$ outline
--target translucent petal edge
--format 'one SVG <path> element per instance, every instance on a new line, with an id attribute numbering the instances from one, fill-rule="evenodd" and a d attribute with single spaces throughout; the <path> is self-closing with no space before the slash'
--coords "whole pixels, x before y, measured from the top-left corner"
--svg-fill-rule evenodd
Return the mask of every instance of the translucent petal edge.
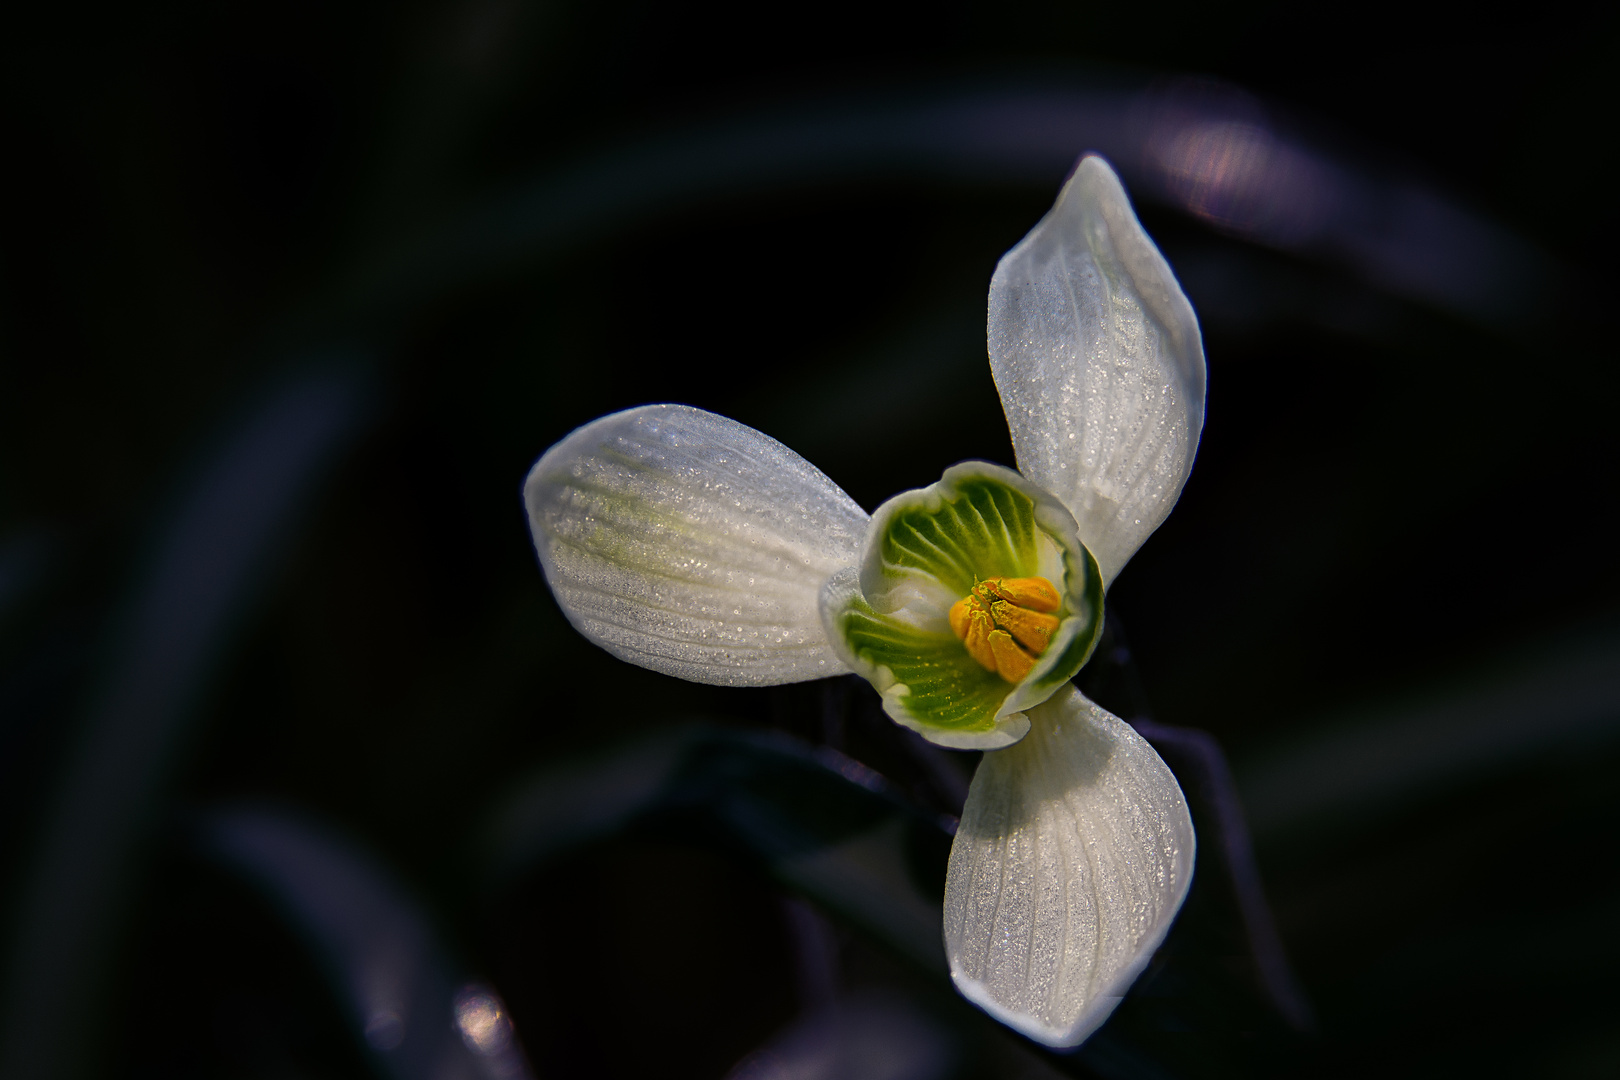
<path id="1" fill-rule="evenodd" d="M 1196 403 L 1197 420 L 1192 435 L 1195 446 L 1205 399 L 1206 367 L 1202 339 L 1196 313 L 1165 257 L 1140 222 L 1121 180 L 1106 159 L 1094 153 L 1083 157 L 1057 200 L 1052 216 L 1059 216 L 1072 191 L 1078 204 L 1071 211 L 1098 217 L 1106 225 L 1108 244 L 1092 243 L 1093 252 L 1110 259 L 1128 280 L 1131 290 L 1151 317 L 1167 332 L 1177 372 L 1190 399 Z"/>
<path id="2" fill-rule="evenodd" d="M 1069 566 L 1066 582 L 1079 582 L 1079 588 L 1070 587 L 1065 594 L 1072 614 L 1064 619 L 1051 645 L 1026 678 L 1014 688 L 1001 709 L 1002 713 L 1026 710 L 1044 702 L 1078 673 L 1095 650 L 1103 625 L 1104 585 L 1095 557 L 1075 538 L 1075 549 L 1065 549 L 1064 557 Z"/>

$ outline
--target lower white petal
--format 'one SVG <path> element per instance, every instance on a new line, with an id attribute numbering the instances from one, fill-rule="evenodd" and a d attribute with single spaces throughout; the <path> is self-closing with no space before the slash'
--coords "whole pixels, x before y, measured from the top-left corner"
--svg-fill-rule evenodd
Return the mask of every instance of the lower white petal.
<path id="1" fill-rule="evenodd" d="M 1195 839 L 1184 797 L 1170 769 L 1132 728 L 1086 699 L 1070 685 L 1030 712 L 1031 733 L 1010 748 L 986 753 L 972 784 L 950 858 L 945 897 L 945 943 L 954 981 L 963 994 L 1000 1021 L 1053 1048 L 1076 1046 L 1104 1022 L 1162 941 L 1191 884 Z"/>
<path id="2" fill-rule="evenodd" d="M 818 611 L 818 592 L 834 572 L 857 563 L 869 516 L 825 475 L 778 441 L 726 417 L 680 405 L 653 405 L 613 414 L 584 426 L 553 447 L 532 468 L 523 491 L 531 528 L 548 583 L 576 629 L 623 660 L 692 681 L 726 685 L 769 685 L 839 674 L 848 670 L 828 645 Z"/>

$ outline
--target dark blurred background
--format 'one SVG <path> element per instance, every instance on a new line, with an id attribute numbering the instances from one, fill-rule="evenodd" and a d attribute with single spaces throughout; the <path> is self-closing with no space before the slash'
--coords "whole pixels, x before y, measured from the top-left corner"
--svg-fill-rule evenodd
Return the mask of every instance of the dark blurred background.
<path id="1" fill-rule="evenodd" d="M 7 186 L 0 244 L 0 1071 L 8 1077 L 822 1077 L 1609 1076 L 1620 1074 L 1616 767 L 1620 767 L 1620 583 L 1609 511 L 1614 495 L 1615 22 L 1609 6 L 1547 3 L 1509 17 L 1443 16 L 1412 4 L 837 4 L 806 7 L 456 0 L 405 4 L 179 4 L 14 11 L 2 43 Z M 1206 432 L 1183 500 L 1112 590 L 1109 638 L 1080 682 L 1155 739 L 1187 788 L 1202 837 L 1194 893 L 1163 950 L 1110 1023 L 1076 1056 L 1046 1054 L 959 1002 L 943 975 L 935 920 L 950 829 L 975 757 L 930 749 L 887 723 L 863 682 L 733 692 L 681 683 L 615 662 L 571 631 L 538 574 L 518 497 L 525 470 L 554 441 L 599 414 L 647 401 L 685 401 L 753 424 L 806 455 L 867 508 L 969 456 L 1012 463 L 984 350 L 985 290 L 996 259 L 1037 221 L 1083 150 L 1112 159 L 1202 319 L 1210 370 Z M 1239 820 L 1214 747 L 1225 751 L 1248 820 Z"/>

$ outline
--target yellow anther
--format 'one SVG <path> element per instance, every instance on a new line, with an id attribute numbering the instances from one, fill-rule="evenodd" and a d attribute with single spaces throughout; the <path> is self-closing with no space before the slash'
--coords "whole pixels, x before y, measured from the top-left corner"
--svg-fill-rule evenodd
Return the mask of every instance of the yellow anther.
<path id="1" fill-rule="evenodd" d="M 953 631 L 959 639 L 967 640 L 971 618 L 974 612 L 984 612 L 983 607 L 976 603 L 974 595 L 970 594 L 955 603 L 951 608 L 948 615 L 950 625 Z"/>
<path id="2" fill-rule="evenodd" d="M 1061 621 L 1053 613 L 1061 607 L 1061 595 L 1046 578 L 994 578 L 976 583 L 967 596 L 956 602 L 949 611 L 949 623 L 975 661 L 1010 682 L 1019 682 L 1032 670 L 1036 658 L 1045 652 Z"/>
<path id="3" fill-rule="evenodd" d="M 998 598 L 1023 608 L 1045 613 L 1056 612 L 1061 605 L 1062 598 L 1055 586 L 1048 580 L 1042 577 L 990 579 L 979 584 Z"/>
<path id="4" fill-rule="evenodd" d="M 989 614 L 981 610 L 969 610 L 965 616 L 965 627 L 959 633 L 969 654 L 986 670 L 994 672 L 998 670 L 996 661 L 988 639 L 995 630 L 993 622 Z"/>
<path id="5" fill-rule="evenodd" d="M 1010 634 L 1005 631 L 997 630 L 988 634 L 989 644 L 994 657 L 997 672 L 1008 682 L 1018 682 L 1028 675 L 1036 660 L 1017 645 Z"/>
<path id="6" fill-rule="evenodd" d="M 996 625 L 1010 633 L 1018 642 L 1038 655 L 1044 653 L 1061 621 L 1052 615 L 1026 609 L 1004 600 L 996 600 L 990 605 L 992 618 Z"/>

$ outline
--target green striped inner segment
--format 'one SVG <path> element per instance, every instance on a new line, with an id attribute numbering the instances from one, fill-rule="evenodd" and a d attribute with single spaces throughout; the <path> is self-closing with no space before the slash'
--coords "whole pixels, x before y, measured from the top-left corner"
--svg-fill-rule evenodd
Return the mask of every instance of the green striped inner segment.
<path id="1" fill-rule="evenodd" d="M 991 577 L 1028 577 L 1040 573 L 1033 500 L 1020 491 L 987 478 L 968 478 L 956 484 L 956 497 L 935 511 L 920 505 L 901 509 L 893 515 L 882 541 L 881 554 L 887 567 L 920 570 L 932 575 L 957 594 L 965 595 L 976 582 Z"/>
<path id="2" fill-rule="evenodd" d="M 846 610 L 841 621 L 845 638 L 854 652 L 870 664 L 889 667 L 897 681 L 911 688 L 904 707 L 915 719 L 940 728 L 963 731 L 992 730 L 995 715 L 1011 686 L 997 675 L 986 671 L 969 657 L 961 641 L 953 635 L 930 634 L 877 615 L 858 600 Z"/>

